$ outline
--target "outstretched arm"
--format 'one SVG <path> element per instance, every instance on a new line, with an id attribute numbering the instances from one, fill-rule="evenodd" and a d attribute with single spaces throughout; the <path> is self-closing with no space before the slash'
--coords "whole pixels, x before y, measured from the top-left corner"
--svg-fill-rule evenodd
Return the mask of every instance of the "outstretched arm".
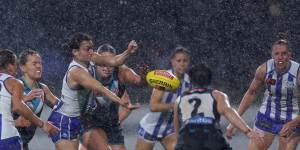
<path id="1" fill-rule="evenodd" d="M 264 84 L 264 79 L 266 72 L 266 64 L 262 64 L 264 65 L 259 66 L 256 71 L 255 76 L 250 85 L 250 86 L 244 96 L 241 102 L 238 111 L 238 113 L 241 117 L 245 112 L 250 106 L 253 102 L 255 98 L 257 92 Z M 226 131 L 226 136 L 230 139 L 234 134 L 234 126 L 233 126 L 230 124 L 229 124 Z"/>
<path id="2" fill-rule="evenodd" d="M 264 84 L 264 80 L 266 71 L 266 64 L 262 64 L 264 65 L 259 66 L 257 70 L 256 71 L 255 76 L 250 85 L 250 86 L 244 96 L 240 104 L 238 111 L 239 115 L 241 115 L 241 117 L 253 102 L 258 91 Z"/>
<path id="3" fill-rule="evenodd" d="M 91 58 L 93 62 L 97 65 L 101 65 L 116 66 L 122 65 L 124 62 L 129 56 L 137 51 L 138 47 L 137 43 L 133 40 L 134 41 L 130 41 L 129 45 L 128 43 L 128 48 L 122 53 L 118 55 L 114 56 L 103 56 L 95 52 L 92 54 L 92 58 Z"/>
<path id="4" fill-rule="evenodd" d="M 138 85 L 142 85 L 146 83 L 146 73 L 142 74 L 143 75 L 138 75 L 135 71 L 125 65 L 123 65 L 119 67 L 119 79 L 124 83 L 128 83 Z"/>
<path id="5" fill-rule="evenodd" d="M 100 82 L 95 79 L 87 72 L 84 69 L 80 68 L 75 68 L 70 71 L 69 78 L 85 88 L 91 90 L 96 91 L 102 94 L 112 101 L 121 105 L 125 107 L 127 107 L 126 103 L 125 103 L 118 97 L 112 92 L 103 86 Z"/>
<path id="6" fill-rule="evenodd" d="M 247 134 L 247 133 L 251 131 L 251 130 L 247 124 L 244 121 L 232 107 L 230 106 L 227 95 L 224 93 L 215 90 L 214 92 L 213 90 L 213 95 L 217 102 L 217 109 L 220 114 L 225 116 L 228 120 L 231 123 L 236 127 L 237 127 L 245 133 Z"/>
<path id="7" fill-rule="evenodd" d="M 15 79 L 7 79 L 9 80 L 5 81 L 5 84 L 8 88 L 12 95 L 12 107 L 14 112 L 18 112 L 19 114 L 23 116 L 31 122 L 41 128 L 48 134 L 51 135 L 58 133 L 59 129 L 54 126 L 48 122 L 44 122 L 34 114 L 22 100 L 23 96 L 23 84 L 19 81 Z"/>

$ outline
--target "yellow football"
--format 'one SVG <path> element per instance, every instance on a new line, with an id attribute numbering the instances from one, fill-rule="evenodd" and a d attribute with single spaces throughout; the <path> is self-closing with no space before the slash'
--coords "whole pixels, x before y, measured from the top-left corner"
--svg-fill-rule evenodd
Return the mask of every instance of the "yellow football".
<path id="1" fill-rule="evenodd" d="M 171 91 L 175 90 L 179 87 L 180 83 L 180 82 L 177 77 L 173 74 L 169 72 L 166 70 L 155 70 L 150 72 L 149 72 L 146 77 L 147 83 L 152 87 L 164 90 Z"/>

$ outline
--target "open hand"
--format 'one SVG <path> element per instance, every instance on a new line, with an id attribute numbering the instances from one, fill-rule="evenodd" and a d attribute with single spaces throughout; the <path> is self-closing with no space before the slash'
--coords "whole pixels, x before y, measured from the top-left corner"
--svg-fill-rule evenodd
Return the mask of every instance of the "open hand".
<path id="1" fill-rule="evenodd" d="M 280 136 L 284 137 L 288 137 L 293 134 L 298 124 L 296 121 L 290 120 L 292 121 L 290 121 L 283 125 L 283 127 L 280 132 L 280 134 L 279 132 Z"/>

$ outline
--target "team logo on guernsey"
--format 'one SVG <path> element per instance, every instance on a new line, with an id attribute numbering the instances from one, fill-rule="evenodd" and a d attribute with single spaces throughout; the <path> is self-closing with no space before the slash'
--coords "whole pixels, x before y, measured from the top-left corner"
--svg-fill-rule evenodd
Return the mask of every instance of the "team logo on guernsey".
<path id="1" fill-rule="evenodd" d="M 269 78 L 269 79 L 266 80 L 266 84 L 269 85 L 275 85 L 276 84 L 276 80 L 274 79 Z"/>

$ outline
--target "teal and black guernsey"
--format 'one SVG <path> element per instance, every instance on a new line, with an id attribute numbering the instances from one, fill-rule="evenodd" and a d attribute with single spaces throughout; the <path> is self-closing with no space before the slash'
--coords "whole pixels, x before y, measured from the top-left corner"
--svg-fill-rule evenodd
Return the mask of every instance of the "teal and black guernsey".
<path id="1" fill-rule="evenodd" d="M 119 105 L 113 102 L 106 97 L 104 96 L 100 93 L 94 93 L 94 98 L 96 105 L 96 107 L 92 114 L 86 117 L 84 123 L 87 128 L 91 127 L 110 128 L 111 126 L 118 125 L 119 123 L 119 114 L 118 116 L 119 109 Z M 114 93 L 119 97 L 121 97 L 124 93 L 125 89 L 125 85 L 121 85 L 118 79 L 118 69 L 115 69 L 113 73 L 109 78 L 105 79 L 101 78 L 100 75 L 96 74 L 96 79 L 102 83 L 105 87 Z"/>
<path id="2" fill-rule="evenodd" d="M 19 127 L 17 128 L 19 133 L 20 133 L 23 144 L 28 144 L 33 137 L 35 133 L 37 126 L 32 124 L 31 126 L 25 128 L 21 127 Z M 26 102 L 26 104 L 39 118 L 41 114 L 41 113 L 43 109 L 43 104 L 44 106 L 43 100 L 39 98 L 35 98 L 30 101 Z M 41 83 L 36 81 L 33 86 L 34 87 L 30 87 L 25 79 L 23 77 L 19 79 L 23 82 L 24 86 L 24 95 L 28 94 L 32 89 L 33 88 L 35 88 L 42 89 L 42 85 Z M 14 119 L 17 119 L 19 116 L 19 114 L 15 113 L 14 114 Z"/>
<path id="3" fill-rule="evenodd" d="M 86 115 L 93 113 L 96 107 L 95 96 L 95 92 L 93 92 L 93 91 L 80 86 L 77 90 L 78 90 L 78 99 L 80 110 L 81 116 L 82 118 L 86 117 Z M 96 66 L 94 64 L 90 64 L 90 67 L 89 65 L 88 70 L 91 76 L 94 76 L 92 77 L 96 78 Z"/>

